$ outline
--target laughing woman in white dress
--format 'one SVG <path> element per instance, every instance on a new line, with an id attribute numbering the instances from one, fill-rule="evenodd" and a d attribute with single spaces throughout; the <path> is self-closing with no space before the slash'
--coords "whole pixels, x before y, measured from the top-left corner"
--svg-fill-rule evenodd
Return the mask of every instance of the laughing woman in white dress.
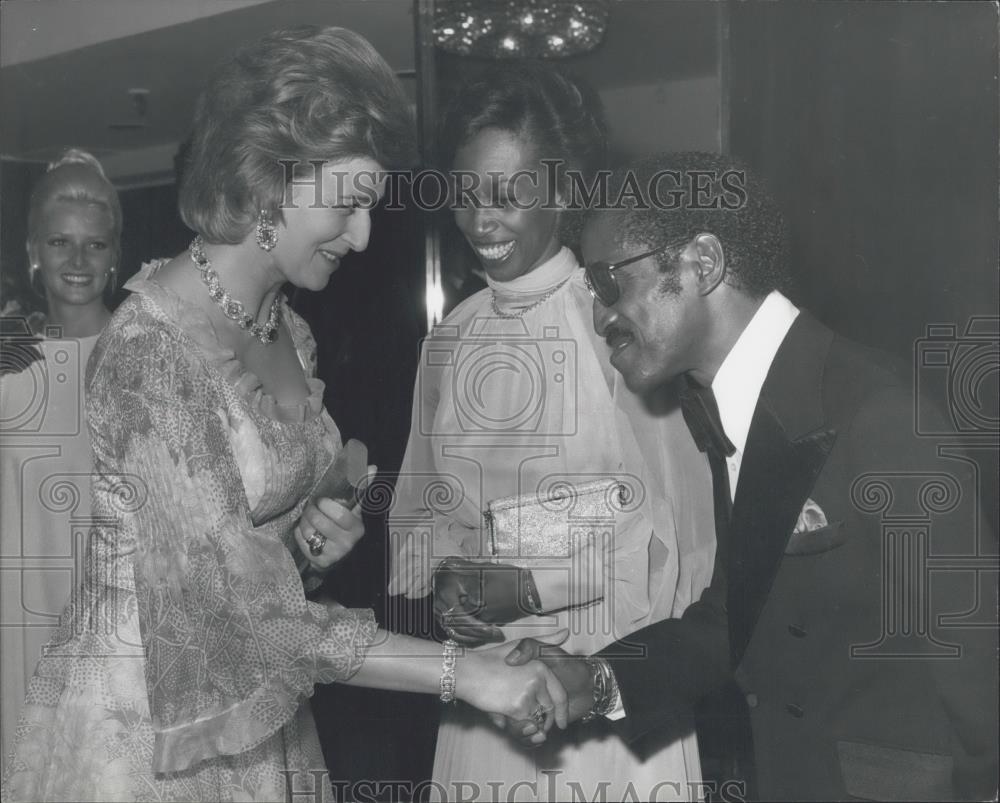
<path id="1" fill-rule="evenodd" d="M 469 645 L 507 640 L 568 626 L 567 651 L 588 655 L 650 622 L 680 614 L 709 581 L 715 544 L 710 499 L 697 488 L 703 465 L 677 413 L 658 419 L 647 414 L 609 366 L 606 344 L 593 332 L 590 297 L 573 251 L 562 243 L 573 233 L 571 169 L 588 182 L 604 154 L 603 124 L 578 86 L 552 69 L 524 66 L 496 71 L 465 86 L 453 102 L 442 126 L 454 174 L 457 225 L 484 268 L 489 286 L 459 305 L 424 343 L 409 440 L 390 521 L 394 549 L 389 592 L 417 598 L 436 590 L 435 607 L 452 638 Z M 477 711 L 459 706 L 444 713 L 437 743 L 433 780 L 479 800 L 680 799 L 694 796 L 700 771 L 695 733 L 635 755 L 600 718 L 570 734 L 556 734 L 532 751 L 514 743 Z M 577 542 L 566 562 L 514 572 L 505 567 L 479 573 L 491 549 L 482 513 L 492 501 L 617 479 L 632 487 L 631 503 L 615 519 L 611 538 Z M 543 160 L 561 160 L 555 178 Z M 466 594 L 476 598 L 474 609 L 463 609 Z"/>

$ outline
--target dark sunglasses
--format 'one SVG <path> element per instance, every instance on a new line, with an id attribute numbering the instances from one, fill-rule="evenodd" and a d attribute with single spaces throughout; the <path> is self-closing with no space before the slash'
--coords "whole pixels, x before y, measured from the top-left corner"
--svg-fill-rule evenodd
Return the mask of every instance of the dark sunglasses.
<path id="1" fill-rule="evenodd" d="M 618 269 L 645 259 L 667 249 L 685 245 L 689 242 L 690 238 L 686 238 L 662 245 L 654 249 L 614 263 L 610 263 L 599 261 L 584 266 L 586 284 L 593 297 L 600 301 L 604 306 L 609 307 L 616 303 L 620 297 L 620 290 L 614 272 Z"/>

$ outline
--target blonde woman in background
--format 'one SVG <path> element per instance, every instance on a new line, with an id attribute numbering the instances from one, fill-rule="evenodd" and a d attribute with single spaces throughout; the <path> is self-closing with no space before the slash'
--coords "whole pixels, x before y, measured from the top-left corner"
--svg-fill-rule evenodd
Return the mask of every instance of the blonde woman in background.
<path id="1" fill-rule="evenodd" d="M 11 746 L 27 682 L 71 595 L 89 527 L 91 450 L 83 412 L 85 370 L 90 354 L 111 314 L 108 305 L 120 259 L 122 216 L 118 195 L 96 158 L 84 151 L 71 148 L 52 164 L 33 189 L 29 204 L 27 249 L 31 287 L 45 299 L 46 311 L 27 317 L 39 340 L 6 360 L 0 382 L 0 495 L 0 685 L 2 689 L 2 748 L 5 756 Z"/>

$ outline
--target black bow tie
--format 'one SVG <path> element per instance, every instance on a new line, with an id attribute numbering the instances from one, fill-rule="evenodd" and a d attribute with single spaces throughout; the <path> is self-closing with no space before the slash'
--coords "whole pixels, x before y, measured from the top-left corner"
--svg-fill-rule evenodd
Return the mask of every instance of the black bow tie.
<path id="1" fill-rule="evenodd" d="M 719 410 L 712 390 L 689 383 L 688 387 L 680 393 L 681 408 L 684 418 L 697 446 L 700 450 L 720 459 L 733 455 L 736 451 L 735 447 L 726 435 L 722 425 Z"/>

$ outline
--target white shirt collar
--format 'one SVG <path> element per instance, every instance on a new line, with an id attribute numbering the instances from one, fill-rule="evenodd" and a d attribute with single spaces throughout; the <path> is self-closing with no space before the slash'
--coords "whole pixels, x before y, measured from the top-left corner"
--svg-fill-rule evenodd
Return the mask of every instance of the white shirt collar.
<path id="1" fill-rule="evenodd" d="M 711 386 L 719 408 L 721 422 L 727 435 L 740 454 L 744 451 L 750 426 L 763 384 L 777 351 L 800 310 L 778 291 L 772 291 L 764 300 L 729 352 L 716 374 Z"/>

